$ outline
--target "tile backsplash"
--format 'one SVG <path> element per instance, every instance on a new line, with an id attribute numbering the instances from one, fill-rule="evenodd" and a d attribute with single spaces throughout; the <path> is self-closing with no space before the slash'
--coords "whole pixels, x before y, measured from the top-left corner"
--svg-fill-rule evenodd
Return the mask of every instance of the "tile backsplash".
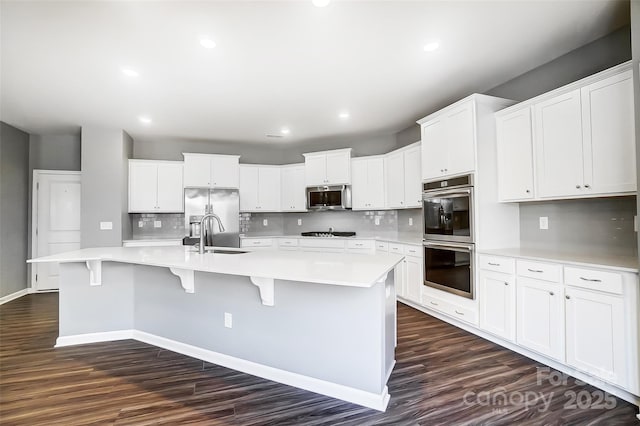
<path id="1" fill-rule="evenodd" d="M 133 239 L 156 238 L 181 238 L 185 235 L 184 220 L 184 214 L 174 214 L 151 213 L 147 214 L 130 214 L 129 217 L 131 221 L 132 229 Z M 155 222 L 160 222 L 161 227 L 155 227 Z"/>

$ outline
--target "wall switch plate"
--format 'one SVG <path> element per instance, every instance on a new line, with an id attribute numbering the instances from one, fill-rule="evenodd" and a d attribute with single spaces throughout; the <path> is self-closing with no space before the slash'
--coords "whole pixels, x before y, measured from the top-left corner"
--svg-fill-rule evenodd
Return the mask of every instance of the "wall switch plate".
<path id="1" fill-rule="evenodd" d="M 548 217 L 539 217 L 539 228 L 542 230 L 548 230 Z"/>
<path id="2" fill-rule="evenodd" d="M 268 226 L 268 221 L 267 219 L 263 219 L 263 226 L 266 226 L 264 227 Z"/>
<path id="3" fill-rule="evenodd" d="M 301 226 L 302 224 L 302 219 L 298 219 L 297 222 L 298 226 Z"/>
<path id="4" fill-rule="evenodd" d="M 113 229 L 113 225 L 112 222 L 100 222 L 100 230 L 111 230 Z"/>
<path id="5" fill-rule="evenodd" d="M 380 225 L 380 217 L 376 216 L 374 219 L 375 224 L 376 226 Z"/>
<path id="6" fill-rule="evenodd" d="M 224 316 L 224 326 L 227 328 L 232 328 L 232 314 L 230 313 L 226 313 L 225 311 Z"/>
<path id="7" fill-rule="evenodd" d="M 413 218 L 409 218 L 409 226 L 413 226 Z"/>
<path id="8" fill-rule="evenodd" d="M 138 227 L 141 228 L 143 227 L 143 221 L 138 221 Z"/>
<path id="9" fill-rule="evenodd" d="M 156 221 L 154 221 L 154 228 L 161 228 L 162 226 L 162 222 L 158 220 Z"/>

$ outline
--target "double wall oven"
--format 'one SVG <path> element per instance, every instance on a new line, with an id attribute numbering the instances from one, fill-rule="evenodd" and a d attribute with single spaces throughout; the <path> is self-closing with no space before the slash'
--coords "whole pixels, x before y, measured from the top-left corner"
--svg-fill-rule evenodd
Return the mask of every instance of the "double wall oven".
<path id="1" fill-rule="evenodd" d="M 474 299 L 474 196 L 473 175 L 465 175 L 442 180 L 427 181 L 423 185 L 423 199 L 424 233 L 423 238 L 424 260 L 424 285 L 465 297 Z"/>

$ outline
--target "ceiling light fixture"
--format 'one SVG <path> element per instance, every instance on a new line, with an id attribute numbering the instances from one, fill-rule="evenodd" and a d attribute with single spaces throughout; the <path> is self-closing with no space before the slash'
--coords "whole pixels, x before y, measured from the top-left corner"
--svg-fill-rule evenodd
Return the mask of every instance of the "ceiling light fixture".
<path id="1" fill-rule="evenodd" d="M 152 119 L 150 117 L 146 116 L 140 116 L 139 119 L 140 122 L 147 125 L 152 123 Z"/>
<path id="2" fill-rule="evenodd" d="M 212 49 L 216 47 L 216 43 L 212 40 L 208 38 L 202 38 L 200 39 L 200 43 L 204 48 L 211 49 Z"/>
<path id="3" fill-rule="evenodd" d="M 345 120 L 349 118 L 350 116 L 349 112 L 344 111 L 346 112 L 342 112 L 339 114 L 339 118 Z"/>
<path id="4" fill-rule="evenodd" d="M 426 43 L 428 44 L 424 45 L 424 51 L 429 52 L 430 52 L 434 51 L 438 49 L 440 45 L 439 44 L 437 41 L 433 41 L 435 42 Z"/>
<path id="5" fill-rule="evenodd" d="M 124 75 L 131 77 L 138 77 L 139 75 L 140 74 L 136 71 L 132 69 L 128 68 L 122 68 L 121 70 Z"/>
<path id="6" fill-rule="evenodd" d="M 317 7 L 323 7 L 327 6 L 330 2 L 330 0 L 312 0 L 313 5 Z"/>
<path id="7" fill-rule="evenodd" d="M 285 127 L 283 128 L 282 128 L 280 132 L 284 135 L 286 135 L 290 133 L 290 129 L 289 129 Z"/>

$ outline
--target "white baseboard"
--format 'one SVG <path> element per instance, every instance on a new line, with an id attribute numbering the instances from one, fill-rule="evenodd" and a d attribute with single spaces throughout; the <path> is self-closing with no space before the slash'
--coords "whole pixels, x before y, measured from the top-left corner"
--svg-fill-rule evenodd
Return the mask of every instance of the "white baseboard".
<path id="1" fill-rule="evenodd" d="M 101 333 L 92 333 L 70 336 L 63 336 L 58 338 L 55 347 L 128 339 L 134 339 L 155 346 L 235 370 L 277 382 L 356 404 L 384 412 L 387 407 L 390 397 L 387 386 L 378 394 L 310 377 L 219 353 L 137 330 L 121 330 Z"/>
<path id="2" fill-rule="evenodd" d="M 26 288 L 21 290 L 20 290 L 11 294 L 4 296 L 0 298 L 0 305 L 11 301 L 21 297 L 28 294 L 30 289 Z"/>

